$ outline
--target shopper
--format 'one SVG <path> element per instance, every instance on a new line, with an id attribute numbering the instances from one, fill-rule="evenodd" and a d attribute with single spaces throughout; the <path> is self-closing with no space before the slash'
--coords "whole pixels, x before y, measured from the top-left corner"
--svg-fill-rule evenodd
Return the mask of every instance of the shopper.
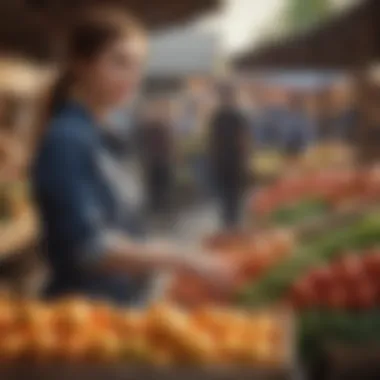
<path id="1" fill-rule="evenodd" d="M 241 210 L 243 198 L 243 193 L 246 176 L 247 162 L 250 143 L 250 137 L 249 124 L 244 114 L 239 107 L 234 87 L 230 84 L 222 84 L 219 89 L 219 106 L 211 119 L 210 128 L 210 148 L 211 166 L 219 199 L 223 225 L 226 228 L 236 228 L 241 220 Z"/>
<path id="2" fill-rule="evenodd" d="M 171 104 L 170 100 L 163 100 L 152 104 L 153 109 L 148 111 L 148 115 L 142 115 L 141 124 L 138 129 L 139 135 L 139 145 L 143 165 L 145 188 L 146 186 L 149 211 L 153 214 L 160 214 L 169 212 L 173 195 L 175 148 L 174 133 L 174 128 L 171 116 Z"/>
<path id="3" fill-rule="evenodd" d="M 67 43 L 67 59 L 64 68 L 48 100 L 44 118 L 39 125 L 41 130 L 36 157 L 32 170 L 33 185 L 37 209 L 41 217 L 43 236 L 46 247 L 46 257 L 51 273 L 45 296 L 54 297 L 76 294 L 139 306 L 147 301 L 153 275 L 162 271 L 188 271 L 217 286 L 227 285 L 231 272 L 216 256 L 207 256 L 198 251 L 184 252 L 183 248 L 170 243 L 156 243 L 143 240 L 142 229 L 138 224 L 139 208 L 128 197 L 128 190 L 133 187 L 128 174 L 118 168 L 117 156 L 102 143 L 101 132 L 106 116 L 116 107 L 132 96 L 137 87 L 144 64 L 146 45 L 145 35 L 140 25 L 120 10 L 100 10 L 86 14 L 73 30 Z"/>
<path id="4" fill-rule="evenodd" d="M 308 114 L 306 104 L 306 95 L 296 93 L 290 95 L 288 107 L 288 110 L 284 119 L 283 128 L 281 131 L 282 146 L 286 154 L 290 159 L 295 158 L 304 151 L 309 146 L 313 144 L 316 138 L 315 135 L 315 126 L 311 115 Z"/>

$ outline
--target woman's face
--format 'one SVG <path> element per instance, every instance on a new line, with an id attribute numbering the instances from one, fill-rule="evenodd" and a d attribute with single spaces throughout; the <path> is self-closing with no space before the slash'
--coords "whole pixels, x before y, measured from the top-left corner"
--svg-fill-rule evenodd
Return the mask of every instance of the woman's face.
<path id="1" fill-rule="evenodd" d="M 126 102 L 134 95 L 140 83 L 146 55 L 146 44 L 142 37 L 137 36 L 121 38 L 111 44 L 106 48 L 91 62 L 87 62 L 80 67 L 80 77 L 83 81 L 83 85 L 92 98 L 96 97 L 99 103 L 106 107 L 115 107 L 123 105 Z"/>

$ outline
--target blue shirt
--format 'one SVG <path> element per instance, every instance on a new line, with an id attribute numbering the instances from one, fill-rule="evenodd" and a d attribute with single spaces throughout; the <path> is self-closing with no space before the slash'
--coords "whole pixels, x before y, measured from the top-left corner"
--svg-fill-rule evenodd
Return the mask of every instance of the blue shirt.
<path id="1" fill-rule="evenodd" d="M 292 147 L 295 149 L 303 150 L 316 141 L 316 127 L 314 122 L 307 115 L 302 112 L 292 111 L 288 111 L 284 118 L 281 133 L 281 143 L 283 148 L 287 148 Z"/>
<path id="2" fill-rule="evenodd" d="M 46 296 L 55 297 L 70 294 L 81 294 L 89 297 L 102 298 L 121 303 L 133 304 L 143 302 L 147 294 L 150 279 L 124 276 L 119 277 L 96 272 L 92 269 L 94 264 L 102 258 L 110 248 L 110 235 L 121 233 L 137 238 L 143 236 L 137 208 L 132 207 L 132 203 L 128 203 L 119 190 L 125 187 L 120 184 L 121 179 L 128 183 L 128 174 L 120 170 L 114 177 L 110 176 L 113 167 L 117 167 L 119 157 L 106 142 L 99 127 L 85 108 L 74 102 L 68 102 L 53 116 L 35 161 L 32 172 L 32 180 L 37 208 L 40 214 L 46 246 L 46 258 L 51 270 L 51 280 L 46 290 Z"/>

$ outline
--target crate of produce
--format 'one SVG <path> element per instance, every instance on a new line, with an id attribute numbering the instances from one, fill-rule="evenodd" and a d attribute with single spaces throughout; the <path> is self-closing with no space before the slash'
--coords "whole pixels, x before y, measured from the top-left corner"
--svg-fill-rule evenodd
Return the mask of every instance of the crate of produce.
<path id="1" fill-rule="evenodd" d="M 34 301 L 3 299 L 0 304 L 0 331 L 2 338 L 0 342 L 0 377 L 7 379 L 37 378 L 52 379 L 104 379 L 121 378 L 125 379 L 146 378 L 159 379 L 184 378 L 231 379 L 235 378 L 280 379 L 290 378 L 294 363 L 293 336 L 293 319 L 291 313 L 284 311 L 255 311 L 207 308 L 188 311 L 164 304 L 157 304 L 145 310 L 119 310 L 104 304 L 95 304 L 77 299 L 63 300 L 54 304 L 44 304 Z"/>

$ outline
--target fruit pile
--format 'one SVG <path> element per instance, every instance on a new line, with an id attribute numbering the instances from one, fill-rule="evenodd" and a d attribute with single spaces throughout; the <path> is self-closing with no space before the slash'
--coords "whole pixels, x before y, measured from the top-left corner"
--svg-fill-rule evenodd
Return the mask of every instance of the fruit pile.
<path id="1" fill-rule="evenodd" d="M 344 310 L 348 309 L 359 310 L 366 310 L 374 307 L 380 304 L 380 248 L 373 248 L 358 252 L 346 252 L 338 259 L 324 266 L 312 269 L 308 274 L 297 281 L 291 289 L 290 300 L 293 306 L 298 309 L 310 309 L 319 308 Z"/>
<path id="2" fill-rule="evenodd" d="M 280 317 L 262 313 L 253 315 L 245 312 L 208 308 L 187 312 L 162 304 L 153 306 L 146 310 L 116 310 L 104 304 L 94 304 L 78 299 L 63 300 L 54 304 L 44 304 L 33 301 L 16 301 L 3 298 L 0 302 L 0 357 L 3 362 L 19 360 L 30 360 L 42 362 L 110 363 L 144 364 L 158 366 L 224 364 L 238 364 L 255 365 L 282 364 L 286 357 L 286 329 Z"/>
<path id="3" fill-rule="evenodd" d="M 364 201 L 375 201 L 379 200 L 380 194 L 380 167 L 378 165 L 369 168 L 336 170 L 327 170 L 308 175 L 288 177 L 280 180 L 270 187 L 264 189 L 252 197 L 251 207 L 253 214 L 276 219 L 276 213 L 280 212 L 280 217 L 285 212 L 288 214 L 295 214 L 294 218 L 302 216 L 309 211 L 310 214 L 328 209 L 346 205 L 348 203 Z M 291 219 L 289 215 L 287 219 Z"/>
<path id="4" fill-rule="evenodd" d="M 187 306 L 198 306 L 204 304 L 210 304 L 227 305 L 231 303 L 238 292 L 249 283 L 263 274 L 273 266 L 279 263 L 290 255 L 295 245 L 295 237 L 290 231 L 278 229 L 264 233 L 257 234 L 237 233 L 223 234 L 211 237 L 205 241 L 205 245 L 211 254 L 218 254 L 233 265 L 238 268 L 237 275 L 235 279 L 235 286 L 223 293 L 218 292 L 207 283 L 196 277 L 188 275 L 183 275 L 179 276 L 175 279 L 169 295 L 170 300 L 180 303 Z"/>

